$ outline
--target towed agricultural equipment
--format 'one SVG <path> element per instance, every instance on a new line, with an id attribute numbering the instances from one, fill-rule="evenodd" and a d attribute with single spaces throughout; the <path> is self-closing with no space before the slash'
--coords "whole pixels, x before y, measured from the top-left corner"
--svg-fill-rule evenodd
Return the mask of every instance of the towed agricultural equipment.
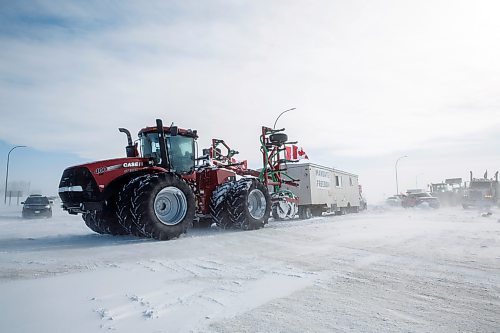
<path id="1" fill-rule="evenodd" d="M 273 129 L 263 126 L 260 138 L 263 166 L 259 176 L 260 180 L 271 190 L 272 212 L 273 218 L 278 220 L 293 217 L 298 214 L 300 219 L 308 219 L 314 216 L 321 216 L 325 211 L 341 215 L 348 213 L 357 213 L 361 209 L 366 209 L 366 202 L 362 197 L 357 175 L 336 169 L 310 163 L 296 163 L 303 158 L 308 159 L 304 151 L 296 146 L 296 142 L 289 142 L 288 138 L 283 129 Z"/>
<path id="2" fill-rule="evenodd" d="M 164 127 L 161 120 L 156 119 L 156 127 L 147 127 L 139 131 L 140 153 L 128 130 L 122 128 L 118 130 L 126 134 L 128 143 L 126 150 L 127 157 L 94 162 L 68 168 L 63 173 L 59 187 L 59 194 L 62 200 L 63 209 L 72 214 L 80 214 L 88 227 L 97 233 L 117 235 L 131 235 L 165 240 L 177 237 L 186 231 L 194 221 L 206 226 L 215 223 L 221 228 L 235 228 L 249 230 L 262 228 L 269 219 L 271 208 L 271 199 L 267 188 L 256 176 L 260 173 L 246 168 L 246 163 L 233 161 L 232 157 L 237 153 L 229 148 L 222 140 L 213 140 L 213 145 L 209 154 L 196 158 L 195 143 L 198 137 L 196 130 L 182 129 L 175 126 Z M 217 145 L 224 144 L 228 149 L 228 153 L 223 155 Z"/>
<path id="3" fill-rule="evenodd" d="M 260 138 L 261 150 L 263 161 L 263 167 L 260 173 L 259 178 L 268 188 L 272 188 L 271 196 L 272 206 L 272 215 L 274 219 L 278 219 L 293 218 L 298 212 L 301 219 L 310 217 L 305 210 L 299 209 L 299 199 L 293 192 L 283 186 L 295 187 L 299 186 L 299 179 L 292 178 L 287 172 L 287 167 L 288 163 L 295 163 L 299 160 L 291 160 L 289 152 L 290 146 L 298 142 L 289 142 L 288 137 L 284 132 L 285 129 L 273 129 L 263 126 Z"/>

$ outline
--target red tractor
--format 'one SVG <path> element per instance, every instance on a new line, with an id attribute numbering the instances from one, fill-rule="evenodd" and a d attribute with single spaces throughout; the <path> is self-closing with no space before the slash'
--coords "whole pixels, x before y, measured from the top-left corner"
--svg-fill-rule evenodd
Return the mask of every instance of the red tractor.
<path id="1" fill-rule="evenodd" d="M 259 229 L 266 224 L 270 216 L 271 204 L 270 196 L 267 189 L 255 176 L 258 172 L 246 169 L 246 165 L 220 164 L 211 163 L 211 157 L 206 155 L 196 159 L 196 147 L 197 131 L 181 129 L 175 126 L 164 127 L 161 120 L 156 119 L 156 127 L 147 127 L 138 132 L 141 154 L 133 142 L 129 131 L 122 128 L 118 129 L 127 135 L 128 143 L 126 149 L 127 157 L 94 162 L 68 168 L 63 173 L 59 187 L 59 195 L 62 200 L 62 208 L 72 214 L 81 213 L 86 225 L 96 233 L 118 235 L 131 235 L 165 240 L 177 237 L 186 231 L 195 221 L 203 225 L 209 225 L 214 221 L 220 228 Z"/>

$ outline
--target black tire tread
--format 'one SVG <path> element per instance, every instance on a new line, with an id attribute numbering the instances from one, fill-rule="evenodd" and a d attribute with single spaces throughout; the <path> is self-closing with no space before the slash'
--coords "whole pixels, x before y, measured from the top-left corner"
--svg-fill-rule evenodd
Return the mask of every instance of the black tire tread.
<path id="1" fill-rule="evenodd" d="M 254 230 L 262 228 L 268 221 L 271 211 L 271 198 L 265 186 L 256 178 L 242 178 L 236 182 L 229 198 L 230 205 L 229 208 L 230 217 L 235 228 L 246 230 Z M 261 190 L 266 197 L 267 204 L 266 211 L 263 218 L 259 220 L 254 219 L 249 216 L 247 200 L 249 192 L 254 188 L 257 188 Z"/>
<path id="2" fill-rule="evenodd" d="M 175 238 L 186 232 L 187 229 L 192 226 L 195 210 L 195 201 L 194 194 L 188 184 L 175 175 L 170 173 L 156 173 L 143 175 L 130 182 L 123 190 L 123 199 L 119 199 L 119 209 L 121 222 L 128 227 L 139 236 L 163 240 Z M 182 221 L 176 225 L 171 226 L 167 226 L 161 223 L 154 214 L 152 203 L 156 194 L 159 190 L 166 186 L 174 186 L 182 190 L 186 197 L 188 205 L 186 215 Z"/>
<path id="3" fill-rule="evenodd" d="M 116 205 L 112 200 L 104 206 L 103 211 L 93 211 L 82 214 L 82 217 L 88 227 L 95 232 L 100 234 L 121 235 L 127 235 L 130 233 L 120 225 L 116 216 Z"/>
<path id="4" fill-rule="evenodd" d="M 224 229 L 228 229 L 232 227 L 233 223 L 230 217 L 229 210 L 229 204 L 230 206 L 229 198 L 232 192 L 235 182 L 233 181 L 228 181 L 223 183 L 216 187 L 212 194 L 209 207 L 211 216 L 213 221 L 219 228 Z"/>
<path id="5" fill-rule="evenodd" d="M 128 231 L 131 235 L 139 237 L 146 237 L 146 235 L 138 228 L 134 222 L 134 218 L 131 213 L 131 208 L 133 197 L 135 196 L 137 183 L 141 181 L 142 177 L 140 176 L 130 180 L 119 193 L 118 197 L 117 206 L 117 215 L 119 223 Z"/>

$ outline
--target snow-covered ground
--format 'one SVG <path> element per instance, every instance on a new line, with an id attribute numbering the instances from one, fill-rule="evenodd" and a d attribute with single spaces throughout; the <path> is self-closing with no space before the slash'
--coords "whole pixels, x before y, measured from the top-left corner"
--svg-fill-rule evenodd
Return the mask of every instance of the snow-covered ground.
<path id="1" fill-rule="evenodd" d="M 262 230 L 245 232 L 209 230 L 192 230 L 185 236 L 168 242 L 98 235 L 87 229 L 79 216 L 72 216 L 55 209 L 53 219 L 22 220 L 19 207 L 0 207 L 0 332 L 102 332 L 112 330 L 119 332 L 467 332 L 500 332 L 500 212 L 495 210 L 491 216 L 482 216 L 479 212 L 450 208 L 435 210 L 376 209 L 363 213 L 338 217 L 331 216 L 302 221 L 271 222 Z"/>

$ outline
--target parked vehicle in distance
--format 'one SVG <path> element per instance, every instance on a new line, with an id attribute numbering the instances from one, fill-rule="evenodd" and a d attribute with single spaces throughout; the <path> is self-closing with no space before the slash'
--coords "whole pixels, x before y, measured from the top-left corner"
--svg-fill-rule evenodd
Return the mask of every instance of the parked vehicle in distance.
<path id="1" fill-rule="evenodd" d="M 439 199 L 431 195 L 430 193 L 426 192 L 422 192 L 418 193 L 409 193 L 402 201 L 402 205 L 404 208 L 415 207 L 423 205 L 427 205 L 431 207 L 432 208 L 439 208 L 440 204 Z"/>
<path id="2" fill-rule="evenodd" d="M 402 194 L 398 194 L 400 195 L 395 195 L 391 196 L 386 199 L 386 204 L 390 206 L 402 207 L 402 202 L 403 200 L 406 196 Z"/>
<path id="3" fill-rule="evenodd" d="M 22 217 L 24 218 L 41 217 L 52 218 L 52 208 L 51 206 L 52 202 L 46 196 L 38 195 L 31 195 L 23 202 L 20 203 L 23 204 Z"/>
<path id="4" fill-rule="evenodd" d="M 431 195 L 437 197 L 443 206 L 456 206 L 461 204 L 464 195 L 464 191 L 462 178 L 451 178 L 444 181 L 445 182 L 435 183 L 430 183 L 429 187 Z"/>
<path id="5" fill-rule="evenodd" d="M 484 175 L 484 178 L 473 178 L 472 170 L 470 173 L 470 179 L 469 186 L 465 190 L 463 194 L 463 198 L 462 205 L 464 209 L 476 207 L 490 207 L 496 205 L 500 205 L 500 184 L 498 178 L 498 170 L 495 174 L 495 177 L 490 179 L 487 178 L 487 171 Z"/>

